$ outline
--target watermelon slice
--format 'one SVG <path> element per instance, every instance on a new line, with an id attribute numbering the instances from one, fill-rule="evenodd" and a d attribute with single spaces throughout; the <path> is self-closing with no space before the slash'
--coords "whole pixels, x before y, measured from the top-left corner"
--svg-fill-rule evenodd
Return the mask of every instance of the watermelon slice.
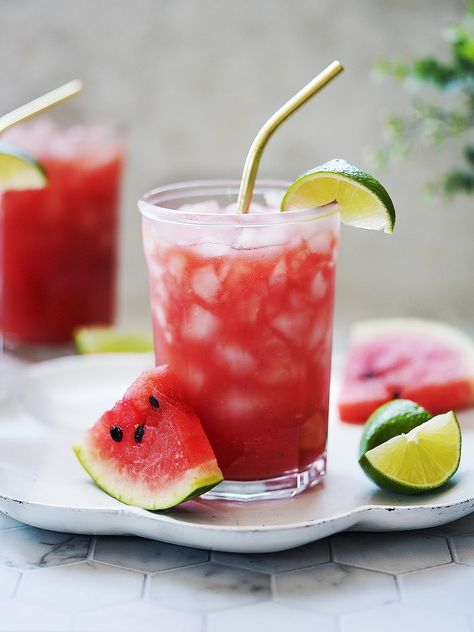
<path id="1" fill-rule="evenodd" d="M 143 372 L 111 410 L 105 412 L 74 450 L 80 462 L 98 486 L 115 498 L 125 503 L 151 510 L 160 510 L 174 506 L 189 498 L 204 493 L 224 479 L 198 417 L 184 399 L 178 381 L 165 365 Z"/>
<path id="2" fill-rule="evenodd" d="M 353 326 L 348 357 L 339 400 L 339 412 L 342 420 L 356 423 L 365 422 L 375 409 L 387 401 L 398 398 L 414 400 L 434 415 L 453 409 L 457 410 L 474 406 L 474 344 L 469 338 L 451 326 L 426 320 L 398 318 L 359 322 Z"/>

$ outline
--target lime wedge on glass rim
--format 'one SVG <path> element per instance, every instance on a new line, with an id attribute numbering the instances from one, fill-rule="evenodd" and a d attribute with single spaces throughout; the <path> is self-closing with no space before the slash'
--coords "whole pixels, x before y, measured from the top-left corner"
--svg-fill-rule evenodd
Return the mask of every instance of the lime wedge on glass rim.
<path id="1" fill-rule="evenodd" d="M 415 494 L 434 490 L 446 483 L 458 469 L 461 455 L 461 434 L 459 424 L 453 411 L 437 416 L 414 428 L 410 432 L 396 436 L 368 451 L 360 457 L 359 463 L 366 474 L 379 486 L 394 492 L 406 494 Z"/>
<path id="2" fill-rule="evenodd" d="M 369 229 L 382 230 L 387 233 L 393 233 L 395 222 L 395 211 L 393 203 L 387 191 L 379 181 L 367 173 L 341 159 L 334 159 L 304 173 L 290 186 L 282 200 L 281 211 L 301 209 L 322 206 L 336 201 L 340 208 L 342 222 L 352 226 Z"/>
<path id="3" fill-rule="evenodd" d="M 47 177 L 43 168 L 40 163 L 27 153 L 13 146 L 0 142 L 0 191 L 39 189 L 44 187 L 47 183 Z"/>

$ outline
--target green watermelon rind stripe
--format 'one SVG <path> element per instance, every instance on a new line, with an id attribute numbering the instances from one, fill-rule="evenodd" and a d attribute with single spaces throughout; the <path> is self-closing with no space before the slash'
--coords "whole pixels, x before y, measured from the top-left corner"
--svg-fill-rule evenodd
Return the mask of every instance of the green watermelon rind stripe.
<path id="1" fill-rule="evenodd" d="M 193 472 L 197 475 L 193 476 L 193 481 L 185 490 L 177 492 L 173 495 L 172 487 L 168 486 L 166 493 L 167 500 L 160 500 L 156 495 L 147 502 L 134 502 L 132 497 L 126 497 L 115 492 L 100 481 L 94 473 L 86 454 L 86 451 L 82 445 L 75 445 L 73 449 L 81 465 L 89 475 L 97 486 L 115 499 L 128 505 L 135 506 L 152 511 L 158 511 L 171 508 L 191 498 L 199 496 L 213 488 L 223 480 L 223 476 L 216 464 L 214 468 L 214 473 L 208 474 L 210 467 L 208 460 L 201 466 L 193 467 Z M 175 487 L 178 491 L 184 477 L 177 480 Z M 199 474 L 201 469 L 202 475 Z"/>

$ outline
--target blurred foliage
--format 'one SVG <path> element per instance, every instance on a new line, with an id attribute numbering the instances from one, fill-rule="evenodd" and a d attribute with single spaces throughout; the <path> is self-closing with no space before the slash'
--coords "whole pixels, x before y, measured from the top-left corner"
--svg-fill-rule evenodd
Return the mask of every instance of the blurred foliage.
<path id="1" fill-rule="evenodd" d="M 474 0 L 469 0 L 465 14 L 460 22 L 449 27 L 441 33 L 448 46 L 449 54 L 446 62 L 433 55 L 412 60 L 408 62 L 400 60 L 380 60 L 374 70 L 375 78 L 382 79 L 392 77 L 399 81 L 410 91 L 415 91 L 409 112 L 406 116 L 388 115 L 385 124 L 387 143 L 382 148 L 371 151 L 371 158 L 374 164 L 382 167 L 413 153 L 420 143 L 438 148 L 453 138 L 460 150 L 459 164 L 440 176 L 436 181 L 427 184 L 426 191 L 429 196 L 467 194 L 474 194 Z M 439 105 L 417 95 L 421 91 L 428 92 Z"/>

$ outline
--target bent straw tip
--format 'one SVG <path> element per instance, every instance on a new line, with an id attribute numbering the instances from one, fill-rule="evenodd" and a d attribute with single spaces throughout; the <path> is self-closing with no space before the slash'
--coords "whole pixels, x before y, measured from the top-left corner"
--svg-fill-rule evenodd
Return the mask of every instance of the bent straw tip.
<path id="1" fill-rule="evenodd" d="M 334 60 L 330 65 L 330 67 L 334 67 L 333 68 L 338 70 L 339 72 L 344 70 L 344 65 L 338 60 Z"/>
<path id="2" fill-rule="evenodd" d="M 79 92 L 82 90 L 83 86 L 83 81 L 80 79 L 76 78 L 69 81 L 62 86 L 63 87 L 67 87 L 74 91 Z"/>

